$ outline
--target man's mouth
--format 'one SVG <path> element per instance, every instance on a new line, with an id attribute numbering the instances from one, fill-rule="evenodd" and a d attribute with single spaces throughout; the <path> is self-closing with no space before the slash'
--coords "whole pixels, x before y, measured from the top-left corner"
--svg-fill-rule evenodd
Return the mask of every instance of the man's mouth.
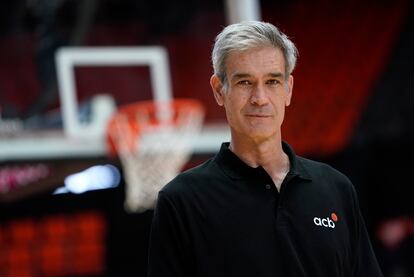
<path id="1" fill-rule="evenodd" d="M 245 116 L 250 117 L 265 118 L 269 117 L 272 115 L 262 114 L 248 114 Z"/>

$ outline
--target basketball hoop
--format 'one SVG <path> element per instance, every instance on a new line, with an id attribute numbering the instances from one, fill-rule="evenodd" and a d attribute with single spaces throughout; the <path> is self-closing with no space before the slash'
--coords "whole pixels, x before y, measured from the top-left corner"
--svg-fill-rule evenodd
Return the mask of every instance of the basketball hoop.
<path id="1" fill-rule="evenodd" d="M 125 184 L 125 209 L 131 212 L 141 212 L 153 208 L 159 191 L 162 187 L 178 174 L 191 156 L 194 142 L 201 129 L 204 117 L 204 107 L 199 101 L 191 99 L 175 99 L 167 102 L 153 101 L 143 101 L 121 106 L 111 119 L 108 126 L 109 150 L 111 154 L 117 153 L 123 167 Z"/>

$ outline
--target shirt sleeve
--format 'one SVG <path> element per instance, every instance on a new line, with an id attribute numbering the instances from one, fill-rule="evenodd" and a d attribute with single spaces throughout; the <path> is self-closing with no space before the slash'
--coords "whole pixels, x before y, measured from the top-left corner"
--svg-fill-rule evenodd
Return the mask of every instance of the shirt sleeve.
<path id="1" fill-rule="evenodd" d="M 354 277 L 383 277 L 383 273 L 382 273 L 376 257 L 372 247 L 368 233 L 366 228 L 365 223 L 358 204 L 357 195 L 354 189 L 354 202 L 356 210 L 355 216 L 356 216 L 357 225 L 356 250 L 357 252 L 354 271 Z"/>
<path id="2" fill-rule="evenodd" d="M 149 243 L 148 256 L 148 277 L 184 277 L 191 276 L 190 272 L 193 264 L 190 259 L 189 250 L 189 238 L 181 214 L 174 203 L 161 191 L 159 194 L 151 227 L 151 231 Z"/>

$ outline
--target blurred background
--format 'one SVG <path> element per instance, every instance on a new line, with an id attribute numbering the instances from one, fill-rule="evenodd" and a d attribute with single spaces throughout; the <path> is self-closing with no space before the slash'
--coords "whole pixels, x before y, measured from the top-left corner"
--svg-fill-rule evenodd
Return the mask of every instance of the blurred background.
<path id="1" fill-rule="evenodd" d="M 221 142 L 229 139 L 224 112 L 215 103 L 208 83 L 212 72 L 210 55 L 215 35 L 227 24 L 243 19 L 261 19 L 275 24 L 295 42 L 299 50 L 298 64 L 294 73 L 295 83 L 292 105 L 288 108 L 282 135 L 294 148 L 299 155 L 329 163 L 350 177 L 358 191 L 362 210 L 380 264 L 386 277 L 413 277 L 414 227 L 412 177 L 414 146 L 414 85 L 413 81 L 414 47 L 414 23 L 413 4 L 407 0 L 352 1 L 190 0 L 173 1 L 93 0 L 7 0 L 0 3 L 0 276 L 145 276 L 148 237 L 152 211 L 135 213 L 124 210 L 125 188 L 124 173 L 119 159 L 107 152 L 107 131 L 104 122 L 117 106 L 155 98 L 152 67 L 144 64 L 110 64 L 103 66 L 75 62 L 65 76 L 72 78 L 77 120 L 86 129 L 78 129 L 75 134 L 67 132 L 67 105 L 62 94 L 62 79 L 58 75 L 61 65 L 56 60 L 56 54 L 63 49 L 85 47 L 161 47 L 167 55 L 168 78 L 160 81 L 170 86 L 169 98 L 195 98 L 206 106 L 204 125 L 191 157 L 183 169 L 199 164 L 215 154 Z M 97 126 L 97 131 L 87 136 L 81 134 Z"/>

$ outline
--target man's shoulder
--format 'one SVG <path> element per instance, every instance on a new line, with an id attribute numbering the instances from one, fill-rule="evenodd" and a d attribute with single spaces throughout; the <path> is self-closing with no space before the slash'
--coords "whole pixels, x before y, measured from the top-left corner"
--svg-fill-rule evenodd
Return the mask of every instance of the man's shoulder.
<path id="1" fill-rule="evenodd" d="M 332 198 L 337 199 L 343 199 L 343 203 L 347 203 L 351 201 L 355 201 L 356 197 L 356 192 L 353 184 L 349 178 L 343 173 L 337 169 L 330 165 L 326 163 L 305 158 L 301 157 L 298 157 L 298 164 L 300 164 L 309 175 L 312 181 L 313 187 L 319 194 L 328 193 Z"/>
<path id="2" fill-rule="evenodd" d="M 305 158 L 297 155 L 298 166 L 302 167 L 311 177 L 311 178 L 316 180 L 321 179 L 326 179 L 340 181 L 346 183 L 351 184 L 351 182 L 347 176 L 343 173 L 329 164 L 311 159 Z"/>
<path id="3" fill-rule="evenodd" d="M 215 174 L 218 169 L 214 162 L 214 159 L 209 159 L 201 164 L 192 168 L 186 170 L 180 173 L 163 187 L 161 191 L 162 193 L 170 195 L 182 195 L 200 187 L 204 186 Z"/>

